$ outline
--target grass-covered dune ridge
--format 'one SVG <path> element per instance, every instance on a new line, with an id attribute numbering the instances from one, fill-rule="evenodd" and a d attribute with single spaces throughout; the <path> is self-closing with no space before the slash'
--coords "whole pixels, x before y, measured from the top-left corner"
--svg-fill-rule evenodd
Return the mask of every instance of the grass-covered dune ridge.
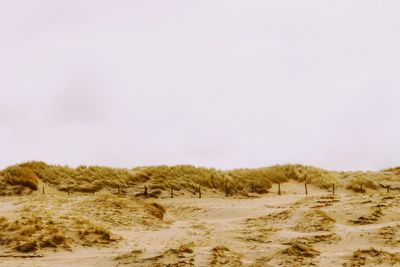
<path id="1" fill-rule="evenodd" d="M 225 171 L 212 168 L 197 167 L 189 165 L 136 167 L 131 169 L 96 166 L 81 166 L 74 168 L 68 166 L 50 165 L 43 162 L 33 161 L 10 166 L 0 172 L 0 195 L 21 194 L 36 190 L 40 180 L 62 191 L 79 192 L 94 192 L 104 189 L 114 189 L 127 190 L 131 188 L 140 187 L 146 184 L 150 190 L 160 192 L 173 190 L 188 190 L 195 193 L 199 186 L 203 189 L 207 189 L 234 194 L 246 194 L 250 192 L 261 193 L 268 192 L 273 183 L 282 183 L 290 180 L 309 183 L 321 188 L 328 188 L 333 184 L 357 191 L 360 187 L 374 189 L 379 187 L 379 183 L 386 182 L 400 182 L 400 168 L 387 169 L 379 172 L 343 172 L 329 171 L 314 167 L 295 164 L 277 165 L 269 167 L 249 169 L 237 169 Z"/>

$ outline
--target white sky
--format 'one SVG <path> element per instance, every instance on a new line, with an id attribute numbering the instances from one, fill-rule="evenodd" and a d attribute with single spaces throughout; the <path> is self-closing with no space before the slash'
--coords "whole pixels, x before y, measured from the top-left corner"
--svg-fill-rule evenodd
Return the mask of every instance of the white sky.
<path id="1" fill-rule="evenodd" d="M 303 163 L 331 169 L 376 169 L 400 165 L 400 1 L 265 1 L 217 1 L 160 1 L 38 0 L 34 1 L 0 0 L 0 168 L 27 160 L 41 160 L 51 163 L 75 165 L 92 164 L 126 167 L 161 164 L 190 164 L 222 168 L 253 167 L 287 163 Z"/>

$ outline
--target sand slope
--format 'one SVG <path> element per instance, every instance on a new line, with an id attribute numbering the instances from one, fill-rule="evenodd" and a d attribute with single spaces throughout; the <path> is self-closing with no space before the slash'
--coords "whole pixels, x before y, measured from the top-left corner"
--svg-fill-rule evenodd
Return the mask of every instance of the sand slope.
<path id="1" fill-rule="evenodd" d="M 282 185 L 283 195 L 277 195 L 275 187 L 270 193 L 254 198 L 240 198 L 211 195 L 204 191 L 202 199 L 187 195 L 179 197 L 141 200 L 135 197 L 123 195 L 112 195 L 106 192 L 93 194 L 73 194 L 69 196 L 64 192 L 46 190 L 46 195 L 36 192 L 29 196 L 13 196 L 1 197 L 0 216 L 4 217 L 5 222 L 0 234 L 0 266 L 208 266 L 400 266 L 400 194 L 375 191 L 361 194 L 342 189 L 334 196 L 328 191 L 309 186 L 309 196 L 304 195 L 304 184 L 286 183 Z M 17 241 L 10 242 L 11 236 L 20 234 L 23 228 L 27 240 L 37 240 L 39 246 L 34 250 L 23 253 L 15 249 Z M 67 238 L 59 244 L 55 243 L 46 247 L 46 238 L 54 229 Z M 27 231 L 24 227 L 32 222 L 32 218 L 36 220 L 37 228 Z M 17 231 L 10 227 L 15 221 L 24 224 Z"/>

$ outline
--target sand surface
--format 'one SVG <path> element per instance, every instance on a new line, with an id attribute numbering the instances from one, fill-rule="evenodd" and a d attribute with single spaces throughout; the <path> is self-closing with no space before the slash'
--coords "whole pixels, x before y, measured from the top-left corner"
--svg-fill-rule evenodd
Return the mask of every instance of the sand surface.
<path id="1" fill-rule="evenodd" d="M 305 196 L 303 184 L 293 183 L 282 184 L 283 195 L 277 195 L 277 189 L 273 188 L 270 193 L 249 198 L 227 197 L 204 192 L 201 199 L 196 196 L 186 194 L 175 198 L 148 199 L 137 201 L 133 197 L 122 195 L 116 196 L 105 193 L 68 195 L 46 187 L 46 195 L 36 192 L 30 196 L 10 197 L 1 197 L 0 215 L 11 221 L 19 220 L 25 222 L 24 217 L 35 216 L 44 221 L 44 230 L 50 217 L 68 238 L 68 244 L 42 249 L 27 253 L 18 252 L 7 244 L 0 245 L 0 266 L 210 266 L 400 266 L 400 194 L 375 191 L 359 194 L 342 189 L 338 190 L 334 196 L 328 191 L 309 186 L 309 194 Z M 105 228 L 112 232 L 112 237 L 103 242 L 94 239 L 88 234 L 83 241 L 73 233 L 81 231 L 76 221 L 83 219 Z M 167 209 L 161 219 L 152 205 L 154 201 Z"/>

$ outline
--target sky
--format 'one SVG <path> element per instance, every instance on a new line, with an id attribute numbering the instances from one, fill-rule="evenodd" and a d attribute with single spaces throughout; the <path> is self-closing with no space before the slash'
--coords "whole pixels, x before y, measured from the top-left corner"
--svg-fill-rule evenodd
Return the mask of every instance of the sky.
<path id="1" fill-rule="evenodd" d="M 343 1 L 202 0 L 163 1 L 39 0 L 0 0 L 0 168 L 30 160 L 38 160 L 60 165 L 103 165 L 129 168 L 142 165 L 187 164 L 225 169 L 268 166 L 277 164 L 298 163 L 336 170 L 376 170 L 400 165 L 400 28 L 400 1 L 371 1 L 365 0 Z"/>

